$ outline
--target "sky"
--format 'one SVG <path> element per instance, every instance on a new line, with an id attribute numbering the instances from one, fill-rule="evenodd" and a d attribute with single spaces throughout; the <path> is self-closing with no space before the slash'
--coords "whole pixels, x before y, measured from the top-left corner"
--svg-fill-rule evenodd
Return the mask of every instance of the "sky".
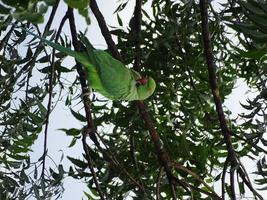
<path id="1" fill-rule="evenodd" d="M 72 148 L 67 147 L 70 143 L 72 138 L 65 135 L 65 133 L 59 130 L 61 128 L 81 128 L 83 125 L 79 121 L 75 120 L 69 110 L 64 104 L 64 102 L 59 102 L 51 114 L 48 132 L 48 153 L 56 163 L 59 163 L 63 151 L 65 156 L 68 155 L 77 158 L 82 158 L 83 149 L 80 141 Z M 245 102 L 248 88 L 243 80 L 237 80 L 234 91 L 227 99 L 224 105 L 232 111 L 232 117 L 236 117 L 242 109 L 239 103 L 241 102 Z M 70 176 L 64 180 L 64 186 L 65 190 L 62 199 L 66 200 L 71 199 L 82 199 L 83 195 L 83 191 L 89 192 L 85 184 L 81 181 L 72 179 Z M 107 24 L 113 26 L 118 26 L 116 15 L 114 18 L 113 12 L 116 10 L 117 0 L 109 0 L 107 1 L 97 1 L 100 9 L 105 17 Z M 91 12 L 91 23 L 88 27 L 88 31 L 87 35 L 92 44 L 97 48 L 105 49 L 106 45 L 99 29 L 96 21 Z M 31 154 L 32 160 L 36 160 L 43 154 L 43 133 L 42 133 L 32 148 L 33 152 Z M 127 24 L 132 15 L 134 6 L 134 1 L 129 1 L 129 4 L 124 11 L 120 13 L 120 16 Z M 60 22 L 61 19 L 65 14 L 67 7 L 61 2 L 55 18 L 56 19 L 52 26 L 56 28 Z M 75 17 L 77 30 L 83 30 L 87 26 L 84 19 L 80 17 Z M 64 157 L 62 164 L 66 170 L 70 164 L 67 158 Z M 72 59 L 67 59 L 64 63 L 65 66 L 73 66 L 74 64 Z M 68 21 L 63 31 L 66 35 L 70 35 L 69 30 Z M 53 168 L 54 164 L 51 160 L 47 159 L 47 164 Z M 84 115 L 84 110 L 78 106 L 76 108 L 80 108 L 80 113 Z M 246 163 L 252 167 L 255 167 L 255 163 Z M 74 77 L 67 76 L 66 79 L 70 80 L 74 79 Z M 220 191 L 220 188 L 215 189 Z M 75 15 L 78 16 L 76 11 Z"/>

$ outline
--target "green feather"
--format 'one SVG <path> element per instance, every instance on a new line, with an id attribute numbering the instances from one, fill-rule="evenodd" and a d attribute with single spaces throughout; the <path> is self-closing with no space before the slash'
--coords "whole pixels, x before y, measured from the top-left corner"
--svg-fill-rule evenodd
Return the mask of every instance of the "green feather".
<path id="1" fill-rule="evenodd" d="M 113 100 L 124 100 L 128 101 L 137 100 L 143 100 L 147 98 L 152 95 L 154 91 L 156 86 L 155 82 L 152 78 L 148 78 L 147 83 L 142 85 L 137 85 L 137 80 L 141 78 L 141 75 L 137 72 L 133 70 L 129 69 L 123 64 L 119 61 L 115 59 L 108 53 L 102 50 L 97 50 L 93 48 L 93 47 L 86 37 L 82 34 L 78 35 L 80 39 L 86 47 L 86 50 L 82 52 L 77 52 L 41 37 L 25 29 L 22 29 L 29 34 L 34 36 L 55 49 L 68 55 L 73 57 L 82 64 L 85 69 L 87 73 L 87 79 L 89 83 L 89 86 L 106 97 Z"/>

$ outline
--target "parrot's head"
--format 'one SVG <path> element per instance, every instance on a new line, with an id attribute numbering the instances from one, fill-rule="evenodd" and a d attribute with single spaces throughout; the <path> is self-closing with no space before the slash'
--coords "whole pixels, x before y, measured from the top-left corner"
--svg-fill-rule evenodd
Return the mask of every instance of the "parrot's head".
<path id="1" fill-rule="evenodd" d="M 147 98 L 152 95 L 156 87 L 156 84 L 153 78 L 146 76 L 140 79 L 136 80 L 137 91 L 139 98 L 139 100 L 143 100 Z"/>

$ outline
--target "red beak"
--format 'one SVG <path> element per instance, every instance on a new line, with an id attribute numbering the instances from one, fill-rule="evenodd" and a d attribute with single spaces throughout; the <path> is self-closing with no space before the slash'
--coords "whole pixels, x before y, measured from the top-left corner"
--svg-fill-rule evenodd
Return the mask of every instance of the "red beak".
<path id="1" fill-rule="evenodd" d="M 137 82 L 136 80 L 137 84 L 141 85 L 145 85 L 148 81 L 147 77 L 142 77 L 142 78 L 137 80 Z"/>

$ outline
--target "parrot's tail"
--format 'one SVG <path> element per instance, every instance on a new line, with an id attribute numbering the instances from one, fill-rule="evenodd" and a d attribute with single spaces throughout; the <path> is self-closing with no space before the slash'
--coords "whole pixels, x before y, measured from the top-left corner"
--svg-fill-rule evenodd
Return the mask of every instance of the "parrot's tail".
<path id="1" fill-rule="evenodd" d="M 42 37 L 37 35 L 22 27 L 20 27 L 22 30 L 31 35 L 39 39 L 43 42 L 55 49 L 65 54 L 73 57 L 83 64 L 87 63 L 88 61 L 84 55 L 82 53 L 76 52 L 70 49 L 48 40 Z"/>

